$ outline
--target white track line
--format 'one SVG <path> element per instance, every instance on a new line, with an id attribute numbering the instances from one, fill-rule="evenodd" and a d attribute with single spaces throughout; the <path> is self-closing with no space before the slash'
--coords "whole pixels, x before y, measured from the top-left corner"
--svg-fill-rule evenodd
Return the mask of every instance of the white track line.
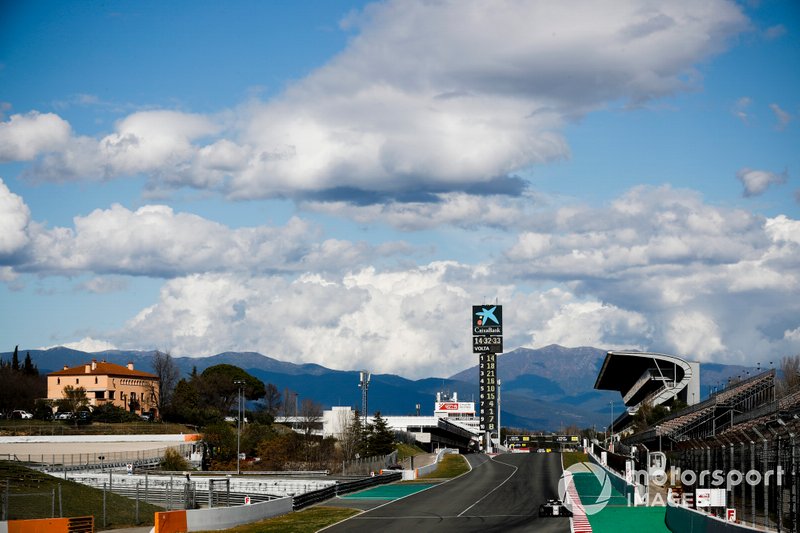
<path id="1" fill-rule="evenodd" d="M 511 466 L 514 470 L 507 478 L 493 489 L 486 494 L 463 511 L 456 517 L 461 517 L 472 508 L 494 492 L 502 486 L 515 475 L 518 470 L 518 468 L 512 465 L 498 461 L 497 462 L 506 466 Z M 490 458 L 490 460 L 495 461 L 495 458 Z"/>

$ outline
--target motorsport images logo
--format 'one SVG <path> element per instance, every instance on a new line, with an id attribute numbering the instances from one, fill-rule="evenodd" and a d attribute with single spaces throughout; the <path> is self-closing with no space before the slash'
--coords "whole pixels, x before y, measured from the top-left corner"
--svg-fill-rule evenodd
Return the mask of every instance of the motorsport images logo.
<path id="1" fill-rule="evenodd" d="M 585 500 L 582 505 L 585 515 L 593 515 L 603 510 L 608 504 L 612 494 L 612 485 L 606 471 L 596 464 L 585 462 L 581 462 L 572 465 L 565 470 L 559 480 L 558 487 L 559 496 L 570 511 L 575 512 L 574 508 L 576 504 L 574 497 L 577 493 L 577 489 L 574 485 L 576 477 L 593 476 L 592 483 L 593 488 L 599 486 L 599 493 L 586 495 L 582 498 Z M 572 491 L 573 497 L 567 498 L 568 493 Z M 576 490 L 570 491 L 570 485 Z M 592 498 L 596 500 L 592 503 Z"/>

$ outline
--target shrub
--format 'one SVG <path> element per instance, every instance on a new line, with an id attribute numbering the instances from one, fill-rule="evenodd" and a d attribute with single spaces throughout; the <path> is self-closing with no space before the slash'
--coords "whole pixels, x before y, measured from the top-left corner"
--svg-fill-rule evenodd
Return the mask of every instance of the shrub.
<path id="1" fill-rule="evenodd" d="M 185 471 L 191 468 L 187 460 L 174 448 L 168 448 L 165 453 L 160 465 L 162 470 L 171 471 Z"/>

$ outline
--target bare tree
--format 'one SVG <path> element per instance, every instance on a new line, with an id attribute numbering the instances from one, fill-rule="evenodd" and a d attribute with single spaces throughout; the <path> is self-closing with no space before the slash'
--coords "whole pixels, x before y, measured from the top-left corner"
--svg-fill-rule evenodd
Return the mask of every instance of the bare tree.
<path id="1" fill-rule="evenodd" d="M 309 398 L 305 398 L 301 403 L 299 416 L 300 420 L 300 425 L 307 438 L 311 433 L 312 429 L 322 421 L 323 410 L 322 405 Z"/>
<path id="2" fill-rule="evenodd" d="M 352 460 L 357 454 L 362 452 L 363 444 L 363 437 L 362 433 L 363 427 L 360 415 L 358 411 L 353 412 L 349 411 L 341 411 L 339 417 L 339 427 L 343 428 L 341 436 L 337 435 L 339 440 L 343 455 L 346 460 Z"/>
<path id="3" fill-rule="evenodd" d="M 265 410 L 273 417 L 277 415 L 282 405 L 281 399 L 281 395 L 277 387 L 271 383 L 267 383 L 265 390 L 265 395 L 264 400 Z"/>
<path id="4" fill-rule="evenodd" d="M 793 390 L 800 386 L 800 354 L 783 357 L 780 363 L 780 367 L 781 375 L 776 392 L 778 396 L 784 396 Z"/>
<path id="5" fill-rule="evenodd" d="M 154 372 L 158 379 L 155 383 L 151 383 L 148 387 L 149 391 L 156 402 L 154 402 L 158 412 L 158 416 L 161 417 L 171 400 L 176 385 L 178 381 L 180 372 L 169 352 L 164 352 L 156 351 L 153 356 L 151 364 Z"/>

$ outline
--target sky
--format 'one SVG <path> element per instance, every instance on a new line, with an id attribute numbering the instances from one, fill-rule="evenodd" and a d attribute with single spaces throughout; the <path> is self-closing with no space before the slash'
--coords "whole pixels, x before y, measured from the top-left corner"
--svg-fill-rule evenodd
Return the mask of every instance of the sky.
<path id="1" fill-rule="evenodd" d="M 505 349 L 553 345 L 658 351 L 702 362 L 765 364 L 800 352 L 800 8 L 795 0 L 725 1 L 383 1 L 128 1 L 80 2 L 0 0 L 0 340 L 7 350 L 66 346 L 93 352 L 113 349 L 164 350 L 175 356 L 206 356 L 228 351 L 254 351 L 286 361 L 420 377 L 448 376 L 477 363 L 470 340 L 471 305 L 503 304 Z"/>

